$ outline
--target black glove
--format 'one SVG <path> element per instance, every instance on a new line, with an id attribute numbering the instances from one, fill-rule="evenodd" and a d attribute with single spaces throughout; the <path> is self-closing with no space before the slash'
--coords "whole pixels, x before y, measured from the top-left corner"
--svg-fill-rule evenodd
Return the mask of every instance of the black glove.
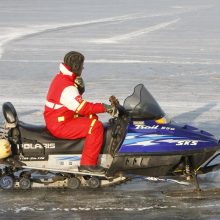
<path id="1" fill-rule="evenodd" d="M 108 113 L 113 117 L 117 117 L 118 115 L 118 111 L 116 107 L 111 105 L 105 104 L 103 103 L 105 109 L 107 113 Z"/>
<path id="2" fill-rule="evenodd" d="M 77 85 L 80 95 L 82 95 L 85 91 L 85 85 L 83 80 L 82 77 L 78 76 L 77 76 L 75 80 L 75 84 Z"/>

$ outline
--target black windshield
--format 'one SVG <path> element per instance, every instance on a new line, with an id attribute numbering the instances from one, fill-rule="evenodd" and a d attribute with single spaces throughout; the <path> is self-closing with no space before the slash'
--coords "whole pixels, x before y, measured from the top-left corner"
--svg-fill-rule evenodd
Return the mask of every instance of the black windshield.
<path id="1" fill-rule="evenodd" d="M 133 118 L 144 119 L 153 120 L 158 119 L 164 116 L 165 114 L 156 101 L 150 93 L 144 86 L 143 84 L 138 84 L 134 89 L 134 91 L 132 95 L 126 98 L 123 105 L 127 112 L 131 113 L 130 114 Z"/>

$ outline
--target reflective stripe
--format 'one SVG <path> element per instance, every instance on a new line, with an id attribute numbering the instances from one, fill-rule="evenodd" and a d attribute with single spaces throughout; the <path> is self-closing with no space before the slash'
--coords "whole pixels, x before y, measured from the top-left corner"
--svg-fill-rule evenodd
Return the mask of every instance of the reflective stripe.
<path id="1" fill-rule="evenodd" d="M 96 119 L 94 119 L 91 124 L 90 127 L 88 134 L 91 134 L 92 130 L 93 127 L 96 121 Z"/>
<path id="2" fill-rule="evenodd" d="M 77 107 L 76 112 L 77 113 L 80 111 L 86 102 L 85 100 Z"/>
<path id="3" fill-rule="evenodd" d="M 93 115 L 91 114 L 90 113 L 89 118 L 92 119 Z"/>
<path id="4" fill-rule="evenodd" d="M 54 109 L 58 109 L 64 106 L 62 105 L 57 104 L 47 101 L 46 101 L 45 105 L 50 108 Z"/>
<path id="5" fill-rule="evenodd" d="M 66 119 L 65 118 L 64 116 L 60 116 L 59 118 L 58 116 L 58 122 L 62 122 Z"/>
<path id="6" fill-rule="evenodd" d="M 80 116 L 78 114 L 74 114 L 73 116 L 74 118 L 78 118 Z"/>

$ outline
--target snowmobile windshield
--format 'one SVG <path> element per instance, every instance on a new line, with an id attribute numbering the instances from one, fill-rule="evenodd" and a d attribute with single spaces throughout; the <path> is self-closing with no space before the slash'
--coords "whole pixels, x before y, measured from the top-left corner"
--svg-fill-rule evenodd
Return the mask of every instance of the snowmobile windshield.
<path id="1" fill-rule="evenodd" d="M 127 97 L 125 100 L 123 105 L 125 109 L 129 113 L 132 118 L 143 119 L 152 120 L 156 120 L 165 116 L 165 114 L 157 102 L 143 84 L 138 84 L 134 89 L 134 91 L 132 95 Z"/>

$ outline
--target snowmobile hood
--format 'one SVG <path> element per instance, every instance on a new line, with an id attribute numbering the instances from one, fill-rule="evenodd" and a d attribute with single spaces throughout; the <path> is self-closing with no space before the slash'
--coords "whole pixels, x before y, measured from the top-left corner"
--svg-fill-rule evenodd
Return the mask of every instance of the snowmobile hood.
<path id="1" fill-rule="evenodd" d="M 130 115 L 133 118 L 139 119 L 156 120 L 161 118 L 165 116 L 165 114 L 157 102 L 147 89 L 145 87 L 143 84 L 138 84 L 134 89 L 134 91 L 132 95 L 127 97 L 125 100 L 123 105 L 125 109 Z"/>

